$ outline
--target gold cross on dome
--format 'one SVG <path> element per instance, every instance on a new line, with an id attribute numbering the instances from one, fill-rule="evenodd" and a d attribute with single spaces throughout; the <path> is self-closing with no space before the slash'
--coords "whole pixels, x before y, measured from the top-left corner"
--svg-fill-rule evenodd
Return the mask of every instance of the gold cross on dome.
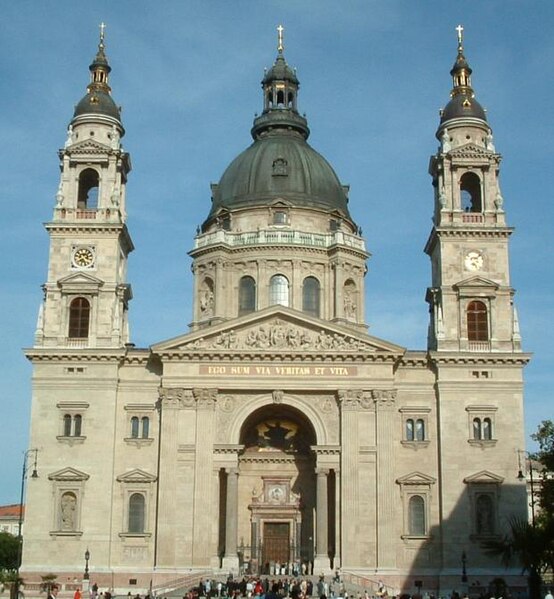
<path id="1" fill-rule="evenodd" d="M 458 36 L 458 44 L 461 48 L 463 41 L 463 33 L 464 29 L 462 25 L 458 25 L 455 29 L 456 29 Z"/>
<path id="2" fill-rule="evenodd" d="M 283 39 L 283 34 L 284 28 L 281 24 L 277 27 L 278 35 L 278 52 L 283 52 L 284 48 Z"/>

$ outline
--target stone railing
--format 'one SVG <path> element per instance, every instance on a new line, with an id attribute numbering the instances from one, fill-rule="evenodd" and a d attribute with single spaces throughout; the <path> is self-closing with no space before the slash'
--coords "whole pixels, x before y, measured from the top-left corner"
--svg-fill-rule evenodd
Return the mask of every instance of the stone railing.
<path id="1" fill-rule="evenodd" d="M 310 247 L 328 248 L 337 245 L 347 246 L 365 252 L 365 242 L 361 237 L 341 231 L 323 234 L 306 232 L 294 230 L 263 230 L 251 232 L 238 233 L 221 230 L 199 235 L 195 239 L 195 250 L 217 244 L 223 244 L 233 247 L 260 245 L 290 245 Z"/>
<path id="2" fill-rule="evenodd" d="M 469 351 L 482 352 L 487 352 L 491 351 L 491 345 L 489 341 L 469 341 L 468 343 L 468 347 Z"/>

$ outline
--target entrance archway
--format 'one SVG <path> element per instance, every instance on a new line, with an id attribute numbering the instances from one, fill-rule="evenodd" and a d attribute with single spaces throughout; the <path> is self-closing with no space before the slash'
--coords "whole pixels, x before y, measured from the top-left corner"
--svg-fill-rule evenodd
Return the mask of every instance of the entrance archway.
<path id="1" fill-rule="evenodd" d="M 303 568 L 308 569 L 314 558 L 316 490 L 315 459 L 311 447 L 317 443 L 315 430 L 310 421 L 296 408 L 279 402 L 256 409 L 243 423 L 240 433 L 240 443 L 244 448 L 238 456 L 238 487 L 237 532 L 239 565 L 244 572 L 275 574 L 288 574 L 301 573 Z"/>

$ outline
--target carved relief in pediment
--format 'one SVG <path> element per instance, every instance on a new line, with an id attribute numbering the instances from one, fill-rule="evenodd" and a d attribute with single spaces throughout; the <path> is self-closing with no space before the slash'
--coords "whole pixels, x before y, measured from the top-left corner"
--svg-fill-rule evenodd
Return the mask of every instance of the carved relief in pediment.
<path id="1" fill-rule="evenodd" d="M 306 350 L 317 351 L 375 351 L 374 347 L 370 344 L 344 334 L 324 331 L 315 332 L 277 319 L 272 322 L 262 324 L 254 328 L 238 331 L 232 330 L 224 331 L 212 338 L 200 338 L 190 344 L 185 345 L 182 349 L 224 349 L 248 351 L 253 350 Z"/>

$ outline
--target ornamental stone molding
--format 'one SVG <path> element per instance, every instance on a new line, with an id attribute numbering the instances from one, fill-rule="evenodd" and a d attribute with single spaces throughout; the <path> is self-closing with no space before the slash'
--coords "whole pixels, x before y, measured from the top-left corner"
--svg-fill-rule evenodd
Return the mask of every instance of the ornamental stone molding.
<path id="1" fill-rule="evenodd" d="M 284 396 L 284 392 L 281 390 L 274 390 L 272 393 L 272 397 L 273 403 L 277 404 L 281 404 L 283 401 Z"/>
<path id="2" fill-rule="evenodd" d="M 375 347 L 348 335 L 337 333 L 329 333 L 323 330 L 316 333 L 278 319 L 271 322 L 243 331 L 228 330 L 222 332 L 214 338 L 207 339 L 203 338 L 198 339 L 189 346 L 193 349 L 227 349 L 248 351 L 249 350 L 312 350 L 335 351 L 356 351 L 375 352 Z"/>
<path id="3" fill-rule="evenodd" d="M 213 388 L 197 388 L 193 390 L 193 395 L 196 401 L 196 405 L 198 410 L 205 410 L 214 409 L 217 401 L 217 389 Z"/>
<path id="4" fill-rule="evenodd" d="M 376 389 L 371 391 L 371 395 L 374 403 L 377 408 L 392 408 L 395 406 L 397 394 L 397 389 Z"/>
<path id="5" fill-rule="evenodd" d="M 158 404 L 160 408 L 193 408 L 195 405 L 195 397 L 190 389 L 176 388 L 169 388 L 159 387 L 159 400 Z"/>
<path id="6" fill-rule="evenodd" d="M 338 390 L 337 395 L 338 401 L 342 411 L 354 411 L 359 409 L 362 405 L 363 391 L 361 390 Z"/>

